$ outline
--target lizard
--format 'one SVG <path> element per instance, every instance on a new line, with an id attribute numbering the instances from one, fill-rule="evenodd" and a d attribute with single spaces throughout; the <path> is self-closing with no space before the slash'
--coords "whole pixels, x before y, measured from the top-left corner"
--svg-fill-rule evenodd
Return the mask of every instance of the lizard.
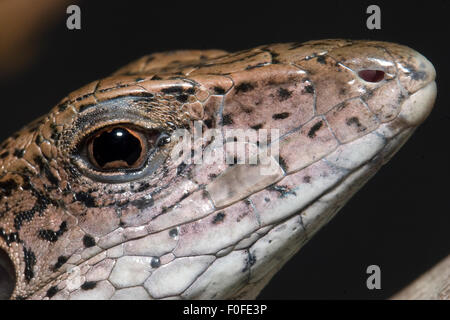
<path id="1" fill-rule="evenodd" d="M 0 297 L 4 299 L 253 299 L 280 269 L 401 147 L 431 112 L 436 96 L 435 70 L 430 61 L 410 47 L 388 42 L 363 40 L 326 39 L 299 43 L 278 43 L 232 53 L 221 50 L 183 50 L 149 54 L 123 67 L 108 77 L 90 83 L 62 99 L 52 110 L 15 133 L 0 145 Z M 201 137 L 180 151 L 180 133 Z M 240 148 L 249 159 L 233 151 Z"/>

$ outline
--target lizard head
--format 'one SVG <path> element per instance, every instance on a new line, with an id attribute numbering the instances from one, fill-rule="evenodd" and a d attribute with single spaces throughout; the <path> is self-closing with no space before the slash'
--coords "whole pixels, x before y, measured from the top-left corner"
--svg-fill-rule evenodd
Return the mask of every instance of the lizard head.
<path id="1" fill-rule="evenodd" d="M 324 40 L 295 44 L 275 44 L 231 54 L 218 50 L 173 52 L 146 56 L 105 79 L 91 83 L 66 97 L 52 110 L 3 142 L 0 155 L 0 283 L 2 298 L 58 299 L 189 298 L 253 298 L 290 257 L 295 254 L 400 147 L 431 111 L 436 94 L 435 70 L 429 61 L 412 49 L 392 43 L 369 41 Z"/>

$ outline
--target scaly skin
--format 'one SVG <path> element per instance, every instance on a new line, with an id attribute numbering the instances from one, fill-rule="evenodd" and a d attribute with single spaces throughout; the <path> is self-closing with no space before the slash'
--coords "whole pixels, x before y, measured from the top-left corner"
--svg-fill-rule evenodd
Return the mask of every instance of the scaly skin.
<path id="1" fill-rule="evenodd" d="M 371 41 L 324 40 L 304 43 L 273 44 L 235 53 L 214 50 L 159 53 L 146 56 L 120 70 L 110 77 L 92 83 L 72 93 L 47 114 L 3 142 L 0 157 L 0 256 L 4 279 L 15 277 L 12 299 L 45 299 L 254 298 L 286 261 L 299 250 L 400 147 L 430 112 L 436 95 L 435 72 L 430 62 L 413 50 L 396 44 Z M 268 174 L 260 174 L 265 164 L 228 164 L 222 159 L 195 165 L 177 161 L 170 156 L 176 140 L 157 148 L 146 172 L 112 175 L 93 171 L 82 154 L 83 142 L 95 130 L 112 124 L 125 123 L 148 130 L 153 129 L 170 134 L 178 127 L 194 132 L 193 120 L 202 120 L 203 129 L 279 129 L 279 158 L 269 157 L 272 166 Z M 372 83 L 361 80 L 357 72 L 364 69 L 383 70 L 386 75 L 384 81 Z M 259 146 L 232 140 L 226 140 L 226 146 L 244 144 L 253 157 Z M 205 144 L 203 152 L 213 148 L 214 144 Z M 11 296 L 5 285 L 2 296 Z"/>

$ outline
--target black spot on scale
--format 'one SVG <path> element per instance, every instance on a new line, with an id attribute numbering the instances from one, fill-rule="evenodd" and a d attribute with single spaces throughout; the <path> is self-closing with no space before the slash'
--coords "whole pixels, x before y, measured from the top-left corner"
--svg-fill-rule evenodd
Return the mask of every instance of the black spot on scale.
<path id="1" fill-rule="evenodd" d="M 311 177 L 309 176 L 304 176 L 303 178 L 303 182 L 308 183 L 312 182 L 311 181 Z"/>
<path id="2" fill-rule="evenodd" d="M 222 222 L 224 219 L 226 215 L 223 211 L 218 213 L 214 216 L 214 217 L 212 221 L 213 224 L 217 224 Z"/>
<path id="3" fill-rule="evenodd" d="M 156 202 L 152 199 L 154 198 L 150 198 L 142 197 L 144 198 L 134 200 L 130 202 L 130 204 L 141 210 L 143 210 L 149 207 L 154 206 L 152 205 Z"/>
<path id="4" fill-rule="evenodd" d="M 13 154 L 14 156 L 18 158 L 22 158 L 24 156 L 25 152 L 25 150 L 23 149 L 15 149 L 14 153 Z"/>
<path id="5" fill-rule="evenodd" d="M 173 238 L 177 237 L 178 235 L 178 230 L 175 228 L 171 229 L 169 232 L 169 236 Z"/>
<path id="6" fill-rule="evenodd" d="M 286 112 L 282 112 L 284 113 L 273 114 L 272 117 L 275 120 L 285 119 L 289 117 L 290 113 Z"/>
<path id="7" fill-rule="evenodd" d="M 346 124 L 349 126 L 355 126 L 358 132 L 362 132 L 368 129 L 366 127 L 362 125 L 357 117 L 351 117 L 346 120 Z"/>
<path id="8" fill-rule="evenodd" d="M 34 273 L 33 268 L 36 263 L 36 257 L 34 253 L 31 249 L 27 249 L 24 245 L 23 249 L 25 266 L 24 271 L 25 280 L 28 282 L 34 277 Z"/>
<path id="9" fill-rule="evenodd" d="M 286 186 L 278 185 L 273 185 L 269 187 L 268 190 L 275 191 L 279 193 L 279 197 L 282 198 L 286 197 L 286 196 L 291 194 L 295 196 L 296 194 L 296 192 L 291 190 Z"/>
<path id="10" fill-rule="evenodd" d="M 31 189 L 33 194 L 36 199 L 35 205 L 29 210 L 23 211 L 16 214 L 14 218 L 14 226 L 18 232 L 21 227 L 24 221 L 28 221 L 28 222 L 32 220 L 36 212 L 41 214 L 45 211 L 49 204 L 54 204 L 52 205 L 58 206 L 58 204 L 53 200 L 47 197 L 35 190 L 31 188 L 29 184 L 24 184 L 22 187 L 24 190 Z"/>
<path id="11" fill-rule="evenodd" d="M 277 92 L 279 99 L 279 101 L 284 101 L 288 99 L 292 96 L 292 91 L 290 91 L 284 88 L 279 88 Z"/>
<path id="12" fill-rule="evenodd" d="M 41 135 L 39 133 L 38 135 L 36 135 L 35 142 L 38 146 L 39 145 L 43 142 L 43 139 Z"/>
<path id="13" fill-rule="evenodd" d="M 255 264 L 257 259 L 255 254 L 253 254 L 249 251 L 246 259 L 244 268 L 243 268 L 242 272 L 246 272 L 247 271 Z"/>
<path id="14" fill-rule="evenodd" d="M 180 102 L 185 103 L 188 99 L 188 95 L 184 94 L 181 94 L 177 96 L 176 99 L 177 100 Z"/>
<path id="15" fill-rule="evenodd" d="M 20 230 L 21 226 L 22 226 L 23 222 L 27 221 L 28 222 L 32 220 L 36 211 L 34 207 L 30 210 L 22 211 L 14 217 L 14 226 L 16 230 Z"/>
<path id="16" fill-rule="evenodd" d="M 0 158 L 2 159 L 6 158 L 9 154 L 9 153 L 10 152 L 6 151 L 0 154 Z"/>
<path id="17" fill-rule="evenodd" d="M 261 129 L 263 126 L 263 124 L 259 123 L 261 124 L 258 124 L 250 127 L 253 128 L 251 129 L 257 130 Z"/>
<path id="18" fill-rule="evenodd" d="M 216 94 L 221 95 L 225 94 L 225 90 L 222 88 L 217 86 L 216 85 L 213 89 Z"/>
<path id="19" fill-rule="evenodd" d="M 245 106 L 243 106 L 242 105 L 241 110 L 247 114 L 249 114 L 253 113 L 254 109 L 253 111 L 253 108 Z"/>
<path id="20" fill-rule="evenodd" d="M 217 174 L 213 173 L 211 173 L 208 175 L 209 179 L 213 180 L 214 179 L 217 177 Z"/>
<path id="21" fill-rule="evenodd" d="M 85 234 L 82 240 L 85 247 L 87 248 L 95 246 L 96 242 L 95 244 L 95 239 L 91 236 L 86 234 L 86 236 Z"/>
<path id="22" fill-rule="evenodd" d="M 186 93 L 191 95 L 195 93 L 195 89 L 192 87 L 189 88 L 185 90 Z"/>
<path id="23" fill-rule="evenodd" d="M 306 87 L 305 85 L 304 92 L 311 94 L 315 93 L 314 92 L 314 87 L 311 85 L 307 85 Z"/>
<path id="24" fill-rule="evenodd" d="M 203 121 L 207 128 L 212 128 L 212 119 L 205 119 L 207 120 L 203 120 Z"/>
<path id="25" fill-rule="evenodd" d="M 9 179 L 5 181 L 0 181 L 0 193 L 5 196 L 9 196 L 13 193 L 11 192 L 15 190 L 18 188 L 18 185 L 15 180 L 11 179 Z"/>
<path id="26" fill-rule="evenodd" d="M 164 93 L 167 94 L 182 94 L 184 90 L 182 86 L 170 86 L 172 87 L 164 88 L 160 91 Z"/>
<path id="27" fill-rule="evenodd" d="M 233 124 L 233 122 L 232 118 L 230 114 L 225 114 L 227 115 L 223 115 L 222 121 L 222 125 L 229 125 Z"/>
<path id="28" fill-rule="evenodd" d="M 68 258 L 64 256 L 59 256 L 57 261 L 53 267 L 52 266 L 52 271 L 54 272 L 56 271 L 63 265 L 68 261 Z"/>
<path id="29" fill-rule="evenodd" d="M 51 242 L 56 242 L 61 235 L 68 231 L 67 227 L 67 223 L 68 222 L 64 221 L 60 224 L 59 230 L 55 231 L 48 229 L 43 229 L 39 230 L 38 235 L 38 237 L 44 240 Z"/>
<path id="30" fill-rule="evenodd" d="M 326 57 L 323 55 L 321 55 L 317 57 L 317 62 L 321 64 L 326 64 Z"/>
<path id="31" fill-rule="evenodd" d="M 254 87 L 251 83 L 247 82 L 243 82 L 235 88 L 235 93 L 237 94 L 243 92 L 245 93 L 246 92 L 250 91 L 254 89 Z"/>
<path id="32" fill-rule="evenodd" d="M 51 287 L 47 290 L 46 297 L 49 297 L 50 298 L 54 296 L 58 291 L 58 290 L 57 286 L 53 286 Z"/>
<path id="33" fill-rule="evenodd" d="M 406 64 L 405 67 L 409 72 L 410 76 L 413 80 L 424 80 L 426 77 L 426 72 L 422 71 L 418 71 L 414 66 L 410 64 Z"/>
<path id="34" fill-rule="evenodd" d="M 85 192 L 79 192 L 74 195 L 74 197 L 75 201 L 79 201 L 83 203 L 85 206 L 90 208 L 92 207 L 96 207 L 95 200 L 91 195 Z"/>
<path id="35" fill-rule="evenodd" d="M 18 232 L 6 233 L 6 231 L 2 228 L 0 228 L 0 237 L 4 239 L 8 246 L 13 242 L 21 243 Z"/>
<path id="36" fill-rule="evenodd" d="M 187 165 L 185 162 L 181 162 L 177 167 L 177 175 L 180 175 L 185 169 Z"/>
<path id="37" fill-rule="evenodd" d="M 312 139 L 313 138 L 316 136 L 316 132 L 322 127 L 323 123 L 324 122 L 320 121 L 318 122 L 312 126 L 309 132 L 308 133 L 308 137 Z"/>
<path id="38" fill-rule="evenodd" d="M 272 58 L 272 62 L 271 60 L 272 64 L 280 64 L 281 62 L 277 59 L 273 57 Z"/>
<path id="39" fill-rule="evenodd" d="M 95 288 L 97 284 L 97 282 L 93 281 L 88 281 L 84 282 L 81 286 L 81 289 L 84 290 L 90 290 Z"/>
<path id="40" fill-rule="evenodd" d="M 148 183 L 144 183 L 139 186 L 139 188 L 134 192 L 141 192 L 146 190 L 150 188 L 152 186 Z M 124 189 L 120 189 L 122 190 L 118 193 L 124 193 L 125 191 Z"/>
<path id="41" fill-rule="evenodd" d="M 161 263 L 160 259 L 157 257 L 152 257 L 151 263 L 150 264 L 152 268 L 156 268 L 160 267 Z"/>

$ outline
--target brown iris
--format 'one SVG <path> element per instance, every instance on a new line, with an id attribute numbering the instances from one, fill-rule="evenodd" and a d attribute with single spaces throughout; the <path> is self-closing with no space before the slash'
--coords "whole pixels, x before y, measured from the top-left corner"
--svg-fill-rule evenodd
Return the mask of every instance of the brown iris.
<path id="1" fill-rule="evenodd" d="M 146 136 L 139 131 L 123 126 L 111 126 L 99 131 L 92 136 L 88 143 L 88 153 L 89 159 L 94 166 L 101 170 L 120 169 L 127 169 L 138 168 L 142 166 L 145 160 L 148 149 Z"/>

